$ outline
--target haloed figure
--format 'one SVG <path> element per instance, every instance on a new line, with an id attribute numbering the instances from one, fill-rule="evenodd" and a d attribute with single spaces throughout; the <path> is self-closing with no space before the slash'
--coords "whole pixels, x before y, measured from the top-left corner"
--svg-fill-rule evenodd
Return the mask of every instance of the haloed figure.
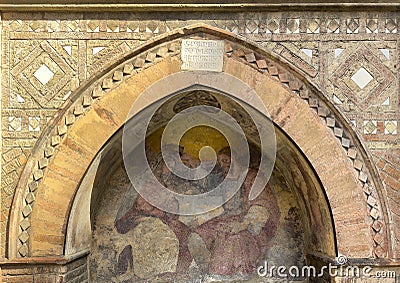
<path id="1" fill-rule="evenodd" d="M 225 147 L 218 152 L 217 157 L 217 161 L 219 166 L 224 174 L 226 175 L 229 171 L 231 164 L 231 151 L 229 147 Z"/>
<path id="2" fill-rule="evenodd" d="M 224 213 L 212 219 L 199 226 L 196 231 L 204 241 L 211 254 L 211 258 L 208 267 L 208 272 L 212 274 L 228 275 L 253 273 L 265 254 L 268 243 L 267 239 L 272 237 L 276 230 L 279 218 L 276 200 L 268 184 L 256 199 L 249 201 L 248 197 L 256 175 L 256 170 L 250 169 L 245 179 L 239 190 L 228 202 L 224 204 Z M 218 164 L 225 177 L 229 170 L 232 165 L 234 171 L 237 160 L 231 160 L 231 150 L 227 147 L 219 151 L 217 158 Z M 237 185 L 238 179 L 228 180 L 224 179 L 233 185 Z"/>
<path id="3" fill-rule="evenodd" d="M 229 147 L 220 150 L 217 155 L 217 163 L 208 176 L 202 180 L 190 181 L 178 177 L 171 172 L 163 161 L 158 164 L 157 170 L 160 182 L 168 189 L 177 193 L 186 194 L 197 194 L 212 190 L 222 182 L 226 182 L 230 186 L 240 187 L 236 194 L 227 201 L 223 206 L 206 213 L 199 215 L 185 217 L 165 212 L 151 205 L 138 195 L 130 209 L 121 217 L 114 222 L 117 232 L 128 237 L 136 236 L 134 244 L 129 244 L 131 239 L 120 253 L 118 260 L 118 269 L 121 274 L 127 273 L 129 267 L 133 265 L 135 276 L 145 279 L 155 276 L 169 274 L 174 278 L 178 275 L 188 274 L 190 268 L 197 266 L 202 272 L 219 275 L 230 275 L 249 274 L 255 272 L 267 251 L 270 239 L 274 236 L 279 218 L 279 211 L 276 200 L 268 184 L 256 199 L 249 201 L 248 197 L 257 172 L 253 169 L 249 169 L 244 181 L 241 185 L 236 173 L 239 167 L 240 158 L 231 158 L 231 151 Z M 165 256 L 171 262 L 175 260 L 173 268 L 169 267 L 161 271 L 152 271 L 145 274 L 137 267 L 139 258 L 131 257 L 137 247 L 141 247 L 141 231 L 152 231 L 155 226 L 162 228 L 164 233 L 154 242 L 165 247 L 160 247 L 160 252 L 151 247 L 145 251 L 145 258 Z M 200 162 L 181 150 L 180 157 L 183 164 L 189 168 L 198 168 Z M 174 199 L 164 198 L 172 207 L 179 208 L 179 203 Z M 151 193 L 155 186 L 151 182 L 147 184 L 146 190 Z M 163 197 L 157 189 L 154 196 Z M 165 158 L 177 158 L 167 154 Z M 177 239 L 171 242 L 171 235 Z M 230 169 L 234 172 L 231 178 Z M 175 246 L 175 251 L 172 250 L 171 246 Z M 228 198 L 221 195 L 216 197 Z M 177 159 L 170 162 L 178 162 Z"/>

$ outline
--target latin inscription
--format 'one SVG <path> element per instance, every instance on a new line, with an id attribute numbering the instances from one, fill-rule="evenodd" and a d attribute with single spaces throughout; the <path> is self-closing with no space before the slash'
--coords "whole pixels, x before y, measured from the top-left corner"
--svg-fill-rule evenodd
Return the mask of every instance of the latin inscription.
<path id="1" fill-rule="evenodd" d="M 182 69 L 185 70 L 202 70 L 207 71 L 222 72 L 223 65 L 224 47 L 224 41 L 218 40 L 198 40 L 186 39 L 182 41 L 182 62 L 183 60 Z"/>

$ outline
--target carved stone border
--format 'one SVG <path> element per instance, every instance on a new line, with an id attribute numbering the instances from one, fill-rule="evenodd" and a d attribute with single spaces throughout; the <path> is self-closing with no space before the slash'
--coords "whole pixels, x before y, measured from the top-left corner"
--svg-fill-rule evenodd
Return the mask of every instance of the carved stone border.
<path id="1" fill-rule="evenodd" d="M 111 4 L 100 1 L 96 3 L 90 2 L 83 4 L 70 3 L 73 1 L 49 1 L 45 4 L 38 4 L 34 1 L 23 1 L 23 3 L 17 3 L 21 1 L 5 0 L 0 6 L 0 10 L 5 11 L 67 11 L 71 12 L 84 10 L 95 12 L 104 12 L 108 11 L 113 12 L 174 12 L 178 11 L 191 12 L 213 12 L 218 11 L 222 12 L 233 11 L 242 11 L 255 10 L 253 11 L 268 10 L 301 11 L 305 9 L 312 10 L 347 11 L 377 9 L 392 11 L 397 9 L 400 5 L 397 0 L 389 3 L 375 3 L 369 0 L 364 2 L 334 3 L 303 1 L 295 3 L 286 3 L 279 1 L 272 1 L 268 3 L 261 1 L 244 2 L 238 1 L 232 1 L 232 3 L 208 1 L 202 1 L 202 3 L 194 3 L 191 1 L 170 1 L 169 5 L 161 2 L 150 4 L 145 1 L 137 1 L 137 3 L 119 3 Z"/>
<path id="2" fill-rule="evenodd" d="M 41 150 L 40 158 L 36 158 L 30 176 L 30 181 L 27 186 L 23 202 L 23 207 L 20 214 L 19 234 L 18 239 L 18 250 L 19 256 L 24 257 L 29 256 L 29 244 L 30 218 L 35 200 L 38 184 L 43 177 L 46 169 L 55 151 L 55 149 L 66 135 L 69 127 L 74 124 L 76 120 L 80 117 L 97 101 L 111 89 L 115 87 L 122 82 L 128 77 L 133 75 L 144 69 L 148 68 L 163 59 L 175 55 L 179 53 L 179 46 L 175 41 L 155 48 L 141 54 L 129 60 L 121 67 L 104 77 L 98 82 L 82 93 L 82 95 L 63 116 L 60 123 L 55 128 L 45 144 Z"/>
<path id="3" fill-rule="evenodd" d="M 233 16 L 229 15 L 226 19 L 201 19 L 206 23 L 236 34 L 266 37 L 273 35 L 292 36 L 299 39 L 303 36 L 324 35 L 343 37 L 347 35 L 353 38 L 374 38 L 376 35 L 395 39 L 398 34 L 400 21 L 399 14 L 392 11 L 378 11 L 373 15 L 360 11 L 355 12 L 339 11 L 335 14 L 320 9 L 308 16 L 305 9 L 299 12 L 291 11 L 289 15 L 280 11 L 268 10 L 257 10 L 251 11 L 245 10 L 235 11 L 238 15 Z M 41 13 L 36 13 L 31 20 L 19 21 L 17 16 L 15 20 L 10 20 L 9 28 L 11 33 L 11 38 L 17 39 L 44 38 L 48 38 L 49 33 L 58 34 L 57 38 L 63 36 L 78 38 L 76 34 L 67 35 L 72 32 L 80 33 L 80 36 L 90 37 L 94 34 L 107 34 L 106 38 L 117 38 L 123 35 L 132 39 L 142 38 L 146 35 L 158 35 L 176 28 L 183 28 L 187 22 L 170 20 L 165 14 L 159 19 L 153 19 L 152 24 L 147 26 L 148 21 L 139 19 L 118 20 L 114 16 L 107 19 L 98 18 L 93 20 L 79 18 L 64 20 L 55 19 L 43 20 Z M 92 23 L 101 21 L 102 25 Z M 212 14 L 217 13 L 213 9 Z M 172 4 L 167 5 L 173 8 Z M 229 12 L 224 10 L 225 14 Z"/>
<path id="4" fill-rule="evenodd" d="M 352 163 L 360 184 L 363 190 L 366 203 L 369 210 L 371 233 L 374 248 L 373 253 L 377 258 L 381 258 L 387 255 L 386 245 L 385 241 L 387 238 L 381 205 L 379 202 L 379 197 L 363 157 L 349 133 L 340 120 L 318 96 L 298 78 L 278 64 L 251 50 L 236 49 L 231 47 L 231 54 L 238 57 L 241 61 L 246 63 L 259 71 L 272 77 L 280 82 L 301 98 L 308 103 L 309 107 L 317 113 L 338 140 L 349 159 Z"/>
<path id="5" fill-rule="evenodd" d="M 309 107 L 317 113 L 338 140 L 352 163 L 360 184 L 363 189 L 370 217 L 371 237 L 374 255 L 379 258 L 387 255 L 386 245 L 387 237 L 386 228 L 377 190 L 374 185 L 361 152 L 339 118 L 329 108 L 324 101 L 316 95 L 312 89 L 292 73 L 288 71 L 277 62 L 241 45 L 238 49 L 234 43 L 227 40 L 226 49 L 227 55 L 246 63 L 260 72 L 275 79 L 308 103 Z M 117 86 L 127 78 L 170 56 L 174 56 L 180 53 L 179 39 L 151 49 L 128 60 L 102 77 L 94 84 L 85 90 L 76 101 L 62 117 L 42 148 L 37 151 L 41 154 L 34 159 L 34 165 L 31 171 L 22 202 L 20 216 L 18 242 L 18 256 L 25 257 L 30 256 L 29 235 L 31 221 L 30 218 L 35 200 L 38 184 L 43 177 L 47 166 L 57 147 L 66 135 L 70 126 L 81 116 L 97 101 L 109 91 Z M 195 34 L 197 29 L 202 29 L 198 32 L 208 32 L 217 33 L 216 29 L 203 25 L 186 28 L 188 36 Z M 222 33 L 225 37 L 232 36 Z"/>

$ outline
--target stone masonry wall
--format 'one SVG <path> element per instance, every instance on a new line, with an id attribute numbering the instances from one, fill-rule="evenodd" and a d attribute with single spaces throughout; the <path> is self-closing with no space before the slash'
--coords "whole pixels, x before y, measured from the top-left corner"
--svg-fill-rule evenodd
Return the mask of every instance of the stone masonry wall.
<path id="1" fill-rule="evenodd" d="M 45 283 L 81 283 L 88 282 L 88 276 L 87 255 L 70 261 L 62 260 L 54 260 L 53 262 L 50 260 L 38 260 L 35 262 L 28 263 L 18 262 L 11 263 L 2 266 L 2 273 L 1 282 L 14 283 L 38 282 Z"/>
<path id="2" fill-rule="evenodd" d="M 242 36 L 283 61 L 299 72 L 320 90 L 326 99 L 336 107 L 352 126 L 373 156 L 385 189 L 383 193 L 389 209 L 388 213 L 396 245 L 400 245 L 400 185 L 399 178 L 400 152 L 398 62 L 400 54 L 399 35 L 400 13 L 388 12 L 305 12 L 218 13 L 67 13 L 2 13 L 1 29 L 1 111 L 2 123 L 1 176 L 0 257 L 7 257 L 7 226 L 14 193 L 23 168 L 37 140 L 76 89 L 131 51 L 147 41 L 163 33 L 197 23 L 204 23 Z"/>

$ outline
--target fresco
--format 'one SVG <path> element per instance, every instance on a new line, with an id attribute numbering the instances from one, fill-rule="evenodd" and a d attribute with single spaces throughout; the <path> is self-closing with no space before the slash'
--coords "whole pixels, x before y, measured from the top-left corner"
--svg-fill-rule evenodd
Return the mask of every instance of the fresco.
<path id="1" fill-rule="evenodd" d="M 101 203 L 94 219 L 92 250 L 90 261 L 90 277 L 95 282 L 246 282 L 260 282 L 255 269 L 267 260 L 271 264 L 284 264 L 291 263 L 300 266 L 305 264 L 303 225 L 300 209 L 295 197 L 282 178 L 275 174 L 259 196 L 251 201 L 247 198 L 257 171 L 257 149 L 253 147 L 251 168 L 238 192 L 222 206 L 209 212 L 194 216 L 180 216 L 164 212 L 146 202 L 131 185 L 122 165 L 113 175 L 107 184 L 107 188 L 101 198 Z M 153 172 L 164 186 L 173 191 L 184 194 L 201 194 L 214 188 L 224 179 L 231 165 L 230 147 L 222 147 L 225 141 L 217 141 L 217 164 L 207 177 L 194 181 L 183 180 L 171 173 L 163 161 L 157 147 L 149 141 L 147 153 Z M 199 160 L 193 155 L 194 149 L 187 148 L 188 143 L 181 145 L 180 157 L 185 165 L 191 168 L 198 166 Z M 170 205 L 177 205 L 172 199 Z M 200 137 L 199 133 L 192 137 Z"/>

